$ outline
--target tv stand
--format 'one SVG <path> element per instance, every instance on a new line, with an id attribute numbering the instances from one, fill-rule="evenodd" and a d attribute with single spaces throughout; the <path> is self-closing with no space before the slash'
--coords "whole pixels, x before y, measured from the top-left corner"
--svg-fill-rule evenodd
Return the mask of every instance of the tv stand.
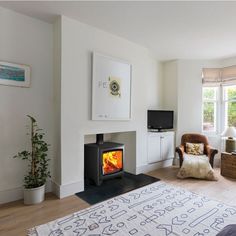
<path id="1" fill-rule="evenodd" d="M 167 132 L 162 129 L 149 129 L 148 132 L 160 133 L 165 132 Z"/>
<path id="2" fill-rule="evenodd" d="M 148 163 L 150 164 L 158 162 L 162 162 L 166 160 L 173 159 L 174 157 L 174 131 L 164 131 L 166 132 L 156 130 L 153 132 L 154 131 L 149 131 L 148 134 L 148 159 Z"/>

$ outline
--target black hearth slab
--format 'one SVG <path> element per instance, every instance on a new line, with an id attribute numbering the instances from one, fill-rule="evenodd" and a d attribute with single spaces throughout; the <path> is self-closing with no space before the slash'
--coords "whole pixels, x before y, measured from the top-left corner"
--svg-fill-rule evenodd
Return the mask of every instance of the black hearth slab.
<path id="1" fill-rule="evenodd" d="M 100 186 L 96 186 L 91 184 L 86 184 L 85 187 L 85 191 L 78 193 L 76 193 L 77 196 L 85 201 L 90 204 L 95 204 L 108 199 L 133 190 L 144 186 L 158 181 L 160 179 L 143 174 L 136 175 L 125 172 L 123 176 L 111 179 L 105 180 L 103 182 Z"/>

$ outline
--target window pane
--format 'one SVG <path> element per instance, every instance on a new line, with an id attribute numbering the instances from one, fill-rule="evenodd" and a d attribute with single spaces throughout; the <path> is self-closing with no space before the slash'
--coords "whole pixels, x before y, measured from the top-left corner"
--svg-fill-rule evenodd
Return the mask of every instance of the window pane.
<path id="1" fill-rule="evenodd" d="M 203 130 L 206 131 L 214 131 L 216 130 L 215 123 L 216 106 L 214 102 L 204 102 L 203 105 Z"/>
<path id="2" fill-rule="evenodd" d="M 208 99 L 215 100 L 216 98 L 216 88 L 214 87 L 207 87 L 203 88 L 203 99 Z"/>
<path id="3" fill-rule="evenodd" d="M 224 98 L 225 100 L 229 100 L 236 99 L 236 86 L 226 86 L 228 87 L 224 87 Z"/>
<path id="4" fill-rule="evenodd" d="M 227 121 L 226 127 L 228 126 L 232 126 L 236 127 L 236 102 L 226 102 L 225 106 L 226 105 L 225 109 L 226 107 L 226 123 Z"/>

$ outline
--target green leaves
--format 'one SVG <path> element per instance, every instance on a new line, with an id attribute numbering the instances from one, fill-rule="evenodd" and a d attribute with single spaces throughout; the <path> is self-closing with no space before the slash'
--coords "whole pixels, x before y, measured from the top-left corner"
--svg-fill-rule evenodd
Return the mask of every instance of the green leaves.
<path id="1" fill-rule="evenodd" d="M 23 160 L 28 160 L 29 162 L 29 170 L 27 175 L 25 175 L 24 180 L 24 187 L 29 189 L 30 188 L 34 188 L 39 187 L 46 183 L 47 178 L 50 177 L 50 171 L 48 170 L 49 164 L 49 160 L 50 160 L 47 156 L 48 148 L 49 144 L 47 144 L 44 140 L 44 135 L 46 134 L 41 131 L 43 130 L 38 128 L 36 120 L 32 116 L 26 115 L 30 118 L 31 124 L 31 151 L 29 151 L 25 150 L 20 152 L 12 158 L 19 158 Z"/>
<path id="2" fill-rule="evenodd" d="M 24 151 L 20 152 L 16 155 L 12 157 L 15 158 L 19 158 L 23 160 L 27 160 L 31 157 L 30 156 L 31 153 L 27 151 Z"/>

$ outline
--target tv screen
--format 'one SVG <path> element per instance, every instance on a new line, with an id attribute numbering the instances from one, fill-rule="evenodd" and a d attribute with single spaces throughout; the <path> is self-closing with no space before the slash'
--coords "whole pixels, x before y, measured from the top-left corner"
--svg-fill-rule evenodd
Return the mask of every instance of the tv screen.
<path id="1" fill-rule="evenodd" d="M 148 129 L 156 129 L 160 131 L 160 130 L 165 129 L 172 129 L 173 127 L 173 119 L 174 113 L 173 111 L 161 110 L 148 110 L 148 115 L 147 113 L 148 121 Z"/>

